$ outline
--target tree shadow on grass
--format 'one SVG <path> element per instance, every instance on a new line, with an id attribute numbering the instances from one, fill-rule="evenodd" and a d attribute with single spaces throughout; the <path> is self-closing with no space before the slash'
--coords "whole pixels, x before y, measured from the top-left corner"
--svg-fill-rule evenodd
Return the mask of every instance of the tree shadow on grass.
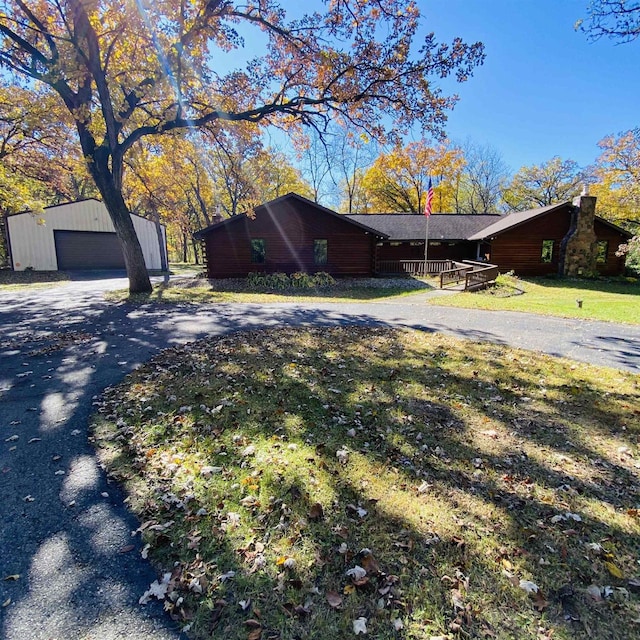
<path id="1" fill-rule="evenodd" d="M 547 622 L 578 638 L 595 629 L 601 637 L 634 637 L 624 616 L 593 616 L 586 588 L 594 581 L 611 580 L 606 563 L 612 557 L 629 571 L 640 544 L 638 531 L 622 511 L 636 493 L 605 485 L 607 480 L 633 483 L 637 475 L 610 457 L 607 462 L 609 478 L 599 478 L 600 485 L 555 467 L 546 450 L 565 456 L 567 440 L 550 438 L 546 428 L 556 428 L 560 413 L 556 405 L 523 421 L 513 403 L 521 397 L 497 387 L 509 375 L 511 388 L 525 389 L 532 384 L 523 367 L 493 363 L 482 371 L 452 370 L 447 360 L 472 365 L 481 354 L 498 356 L 499 347 L 441 344 L 426 358 L 396 338 L 382 345 L 374 333 L 358 334 L 374 357 L 359 363 L 358 352 L 329 332 L 306 341 L 292 334 L 242 333 L 211 348 L 199 343 L 150 364 L 150 379 L 136 379 L 136 393 L 154 410 L 153 390 L 173 390 L 172 407 L 183 407 L 151 443 L 132 442 L 137 466 L 164 446 L 189 476 L 198 465 L 212 464 L 229 473 L 212 498 L 204 481 L 193 480 L 195 507 L 206 508 L 205 520 L 184 518 L 181 539 L 208 528 L 220 529 L 219 547 L 211 547 L 209 561 L 230 558 L 216 571 L 233 571 L 243 597 L 255 598 L 262 615 L 260 625 L 275 637 L 345 637 L 354 618 L 366 617 L 377 637 L 393 637 L 392 623 L 396 615 L 404 619 L 406 638 L 418 633 L 444 633 L 459 628 L 475 636 L 500 631 L 504 637 L 529 637 L 508 607 L 518 603 L 518 616 L 526 616 L 530 624 Z M 256 574 L 251 564 L 229 560 L 240 553 L 254 563 L 270 544 L 302 559 L 288 570 L 271 556 Z M 370 580 L 355 586 L 345 575 L 345 568 L 363 560 L 361 548 L 369 548 L 377 561 Z M 228 586 L 215 586 L 209 593 L 209 603 L 224 601 L 229 621 L 237 620 L 241 597 Z M 501 431 L 508 448 L 477 440 L 478 421 L 485 419 Z M 229 509 L 254 523 L 242 547 L 229 528 Z M 603 453 L 591 448 L 586 438 L 570 450 L 596 472 Z M 325 500 L 320 521 L 312 515 L 317 493 L 315 479 L 338 498 Z M 321 596 L 350 588 L 339 615 L 332 611 Z M 541 586 L 539 598 L 530 604 L 517 585 L 525 579 Z M 584 545 L 607 540 L 612 556 L 590 556 Z M 571 385 L 555 385 L 563 403 L 577 407 Z M 224 426 L 218 433 L 206 408 L 218 403 Z M 301 470 L 295 469 L 294 453 L 299 448 L 313 449 Z M 256 448 L 270 451 L 268 460 L 259 463 Z M 244 632 L 224 627 L 225 636 L 242 637 Z M 176 490 L 170 473 L 162 490 Z M 122 436 L 136 438 L 140 424 Z M 474 400 L 467 397 L 473 387 L 482 391 Z M 472 406 L 476 416 L 466 417 L 464 405 Z M 599 420 L 610 418 L 605 408 L 600 408 Z M 542 456 L 530 455 L 536 446 L 543 447 Z M 339 451 L 347 451 L 345 465 L 341 466 Z M 284 618 L 272 615 L 274 610 L 287 612 Z M 257 406 L 246 397 L 260 395 Z M 592 504 L 602 503 L 604 516 Z"/>

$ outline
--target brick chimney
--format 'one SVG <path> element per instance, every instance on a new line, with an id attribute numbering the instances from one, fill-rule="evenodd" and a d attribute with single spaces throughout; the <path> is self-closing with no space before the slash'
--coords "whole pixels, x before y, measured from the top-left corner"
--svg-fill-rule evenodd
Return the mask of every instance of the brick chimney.
<path id="1" fill-rule="evenodd" d="M 597 256 L 597 239 L 594 228 L 596 203 L 596 197 L 588 196 L 588 189 L 586 184 L 580 196 L 573 200 L 574 209 L 572 213 L 571 225 L 568 233 L 562 241 L 562 248 L 564 255 L 562 263 L 562 274 L 571 277 L 582 276 L 589 277 L 597 274 L 596 262 Z"/>
<path id="2" fill-rule="evenodd" d="M 221 205 L 218 203 L 216 207 L 216 211 L 214 215 L 212 217 L 212 224 L 217 224 L 223 221 L 225 219 L 224 218 L 221 213 Z"/>

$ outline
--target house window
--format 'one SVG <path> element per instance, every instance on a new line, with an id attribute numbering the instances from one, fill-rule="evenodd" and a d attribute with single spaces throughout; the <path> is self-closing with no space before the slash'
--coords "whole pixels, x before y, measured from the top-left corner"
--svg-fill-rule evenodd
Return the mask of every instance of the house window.
<path id="1" fill-rule="evenodd" d="M 265 263 L 266 255 L 266 248 L 264 239 L 251 239 L 251 262 L 257 264 L 261 264 Z"/>
<path id="2" fill-rule="evenodd" d="M 551 263 L 553 259 L 554 240 L 543 240 L 542 243 L 541 262 L 546 263 Z"/>
<path id="3" fill-rule="evenodd" d="M 317 265 L 326 265 L 328 261 L 328 241 L 325 239 L 315 239 L 314 242 L 314 263 Z"/>
<path id="4" fill-rule="evenodd" d="M 605 240 L 603 241 L 597 241 L 597 256 L 596 260 L 598 264 L 604 264 L 607 262 L 608 252 L 608 248 L 609 242 Z"/>

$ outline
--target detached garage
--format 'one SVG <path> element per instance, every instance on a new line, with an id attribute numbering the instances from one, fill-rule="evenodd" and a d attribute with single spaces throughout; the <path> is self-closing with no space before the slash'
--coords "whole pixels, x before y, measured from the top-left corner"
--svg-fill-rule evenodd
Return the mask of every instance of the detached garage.
<path id="1" fill-rule="evenodd" d="M 47 271 L 60 270 L 101 270 L 125 268 L 123 255 L 112 222 L 104 204 L 94 199 L 47 207 L 41 215 L 28 212 L 12 215 L 7 218 L 8 245 L 13 269 L 19 271 L 30 269 Z M 132 214 L 132 221 L 141 245 L 147 270 L 161 270 L 166 261 L 166 231 L 164 225 L 157 226 L 154 222 Z"/>

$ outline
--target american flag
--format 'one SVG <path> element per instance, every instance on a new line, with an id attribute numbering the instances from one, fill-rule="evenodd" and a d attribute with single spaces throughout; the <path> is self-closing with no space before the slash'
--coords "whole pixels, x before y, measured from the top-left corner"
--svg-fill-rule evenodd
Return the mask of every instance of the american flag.
<path id="1" fill-rule="evenodd" d="M 428 217 L 432 214 L 432 204 L 434 196 L 434 192 L 431 177 L 429 180 L 426 201 L 424 209 L 424 215 Z"/>

